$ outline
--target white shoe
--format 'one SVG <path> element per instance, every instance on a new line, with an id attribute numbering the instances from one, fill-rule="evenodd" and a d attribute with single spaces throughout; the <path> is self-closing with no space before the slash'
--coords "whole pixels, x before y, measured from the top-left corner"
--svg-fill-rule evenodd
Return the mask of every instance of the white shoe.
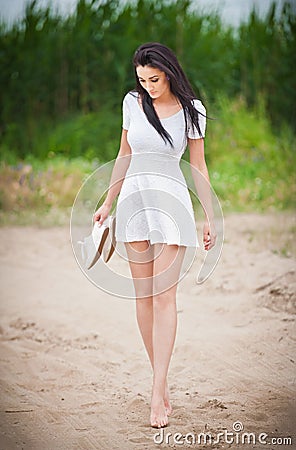
<path id="1" fill-rule="evenodd" d="M 107 238 L 109 234 L 109 228 L 112 216 L 108 216 L 99 228 L 98 220 L 94 223 L 93 228 L 91 235 L 85 237 L 83 241 L 78 241 L 81 245 L 82 259 L 85 265 L 88 270 L 94 266 L 94 265 L 102 255 L 104 246 Z"/>
<path id="2" fill-rule="evenodd" d="M 103 259 L 106 264 L 110 259 L 114 252 L 116 244 L 115 234 L 116 218 L 115 216 L 110 216 L 109 227 L 109 232 L 106 238 L 106 241 L 104 246 L 103 247 Z"/>

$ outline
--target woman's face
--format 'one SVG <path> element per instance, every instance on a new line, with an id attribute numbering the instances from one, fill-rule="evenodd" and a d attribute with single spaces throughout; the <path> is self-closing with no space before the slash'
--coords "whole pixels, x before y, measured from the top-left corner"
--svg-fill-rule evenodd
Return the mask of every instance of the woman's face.
<path id="1" fill-rule="evenodd" d="M 167 78 L 165 73 L 157 68 L 155 68 L 148 66 L 144 66 L 139 65 L 136 68 L 137 75 L 140 83 L 143 88 L 147 91 L 151 98 L 156 99 L 169 91 L 170 91 L 170 84 Z"/>

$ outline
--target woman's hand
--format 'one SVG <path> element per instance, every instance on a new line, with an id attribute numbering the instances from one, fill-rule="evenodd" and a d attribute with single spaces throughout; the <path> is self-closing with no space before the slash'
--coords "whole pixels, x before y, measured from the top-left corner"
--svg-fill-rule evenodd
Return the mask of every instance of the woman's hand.
<path id="1" fill-rule="evenodd" d="M 204 223 L 203 230 L 203 235 L 204 249 L 208 251 L 209 250 L 215 245 L 216 237 L 217 236 L 216 234 L 215 227 L 212 221 L 211 226 L 208 221 Z"/>
<path id="2" fill-rule="evenodd" d="M 109 214 L 109 213 L 111 209 L 112 205 L 108 205 L 104 203 L 103 203 L 99 209 L 95 212 L 93 218 L 93 222 L 99 221 L 99 227 L 101 226 Z"/>

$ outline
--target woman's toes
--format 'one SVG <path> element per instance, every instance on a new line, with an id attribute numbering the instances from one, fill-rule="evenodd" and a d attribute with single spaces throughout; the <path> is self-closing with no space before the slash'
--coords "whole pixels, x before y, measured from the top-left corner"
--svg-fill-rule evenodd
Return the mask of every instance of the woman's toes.
<path id="1" fill-rule="evenodd" d="M 168 425 L 168 419 L 165 406 L 163 400 L 160 401 L 155 403 L 155 402 L 152 403 L 151 408 L 150 422 L 152 427 L 160 428 Z"/>

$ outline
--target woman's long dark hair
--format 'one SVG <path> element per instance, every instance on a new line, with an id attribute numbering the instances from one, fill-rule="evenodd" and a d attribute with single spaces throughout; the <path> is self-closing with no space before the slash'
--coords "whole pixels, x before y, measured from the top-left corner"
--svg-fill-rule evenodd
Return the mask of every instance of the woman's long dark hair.
<path id="1" fill-rule="evenodd" d="M 178 98 L 183 108 L 186 130 L 187 128 L 187 117 L 189 117 L 191 124 L 196 126 L 199 134 L 202 138 L 202 134 L 200 129 L 198 115 L 202 114 L 195 109 L 192 101 L 196 96 L 190 84 L 173 51 L 164 45 L 157 42 L 150 42 L 142 45 L 137 49 L 134 55 L 133 60 L 134 69 L 136 81 L 136 90 L 139 94 L 141 99 L 143 110 L 148 120 L 164 140 L 169 142 L 173 147 L 172 138 L 162 125 L 157 115 L 153 105 L 152 99 L 147 92 L 141 85 L 136 70 L 137 66 L 147 66 L 159 69 L 166 74 L 169 78 L 171 92 Z"/>

